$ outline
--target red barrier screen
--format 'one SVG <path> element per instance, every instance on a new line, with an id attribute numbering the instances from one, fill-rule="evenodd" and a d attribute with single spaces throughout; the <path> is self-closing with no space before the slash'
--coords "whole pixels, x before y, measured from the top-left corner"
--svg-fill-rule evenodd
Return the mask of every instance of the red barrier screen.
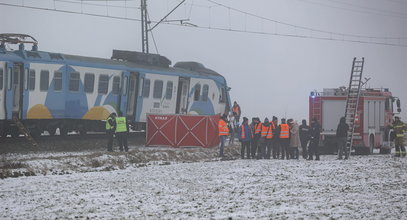
<path id="1" fill-rule="evenodd" d="M 147 117 L 146 142 L 146 146 L 160 146 L 183 147 L 188 146 L 213 147 L 219 145 L 218 127 L 219 115 L 211 116 L 202 116 L 180 115 L 163 115 L 149 114 Z"/>

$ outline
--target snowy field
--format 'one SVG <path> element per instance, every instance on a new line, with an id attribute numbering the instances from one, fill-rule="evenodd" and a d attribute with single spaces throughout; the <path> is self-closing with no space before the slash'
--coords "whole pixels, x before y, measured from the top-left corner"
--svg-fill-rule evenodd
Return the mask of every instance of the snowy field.
<path id="1" fill-rule="evenodd" d="M 386 219 L 407 219 L 407 192 L 406 188 L 407 178 L 406 168 L 407 158 L 393 158 L 389 155 L 355 156 L 349 161 L 335 160 L 335 156 L 322 156 L 321 161 L 289 160 L 238 160 L 183 163 L 169 163 L 169 165 L 151 165 L 139 168 L 132 166 L 119 170 L 79 173 L 74 173 L 67 175 L 47 175 L 13 178 L 0 179 L 0 219 L 212 219 Z"/>

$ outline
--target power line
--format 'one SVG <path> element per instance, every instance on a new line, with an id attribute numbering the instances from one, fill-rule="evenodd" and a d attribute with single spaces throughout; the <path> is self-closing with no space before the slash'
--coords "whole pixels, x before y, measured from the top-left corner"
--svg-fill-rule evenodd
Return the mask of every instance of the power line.
<path id="1" fill-rule="evenodd" d="M 310 4 L 319 5 L 325 7 L 343 10 L 353 12 L 366 14 L 370 14 L 388 17 L 394 17 L 398 18 L 407 19 L 407 14 L 394 11 L 387 10 L 374 8 L 370 7 L 367 7 L 355 4 L 340 1 L 334 0 L 324 0 L 324 2 L 318 2 L 311 0 L 296 0 L 298 1 Z M 356 7 L 357 8 L 352 8 L 340 6 L 330 5 L 332 4 L 327 4 L 327 2 L 330 2 L 341 5 Z"/>
<path id="2" fill-rule="evenodd" d="M 207 1 L 230 10 L 232 10 L 236 12 L 263 20 L 287 26 L 292 27 L 299 29 L 306 30 L 314 32 L 340 36 L 349 37 L 363 38 L 378 39 L 407 39 L 407 37 L 392 37 L 372 36 L 349 34 L 341 33 L 330 31 L 313 28 L 302 26 L 292 24 L 268 18 L 251 13 L 240 10 L 217 2 L 212 0 L 205 0 Z"/>
<path id="3" fill-rule="evenodd" d="M 367 44 L 378 45 L 392 46 L 401 47 L 407 47 L 407 44 L 402 44 L 400 40 L 403 39 L 407 39 L 407 38 L 381 38 L 364 36 L 354 35 L 348 35 L 336 34 L 329 32 L 322 32 L 325 33 L 330 33 L 330 37 L 323 37 L 307 35 L 291 34 L 272 32 L 257 31 L 241 30 L 228 28 L 212 27 L 208 26 L 208 27 L 196 25 L 189 25 L 169 23 L 164 22 L 163 24 L 191 28 L 222 31 L 238 33 L 245 33 L 263 35 L 275 36 L 296 38 L 309 39 L 323 40 L 330 41 L 347 42 Z M 127 20 L 141 22 L 141 19 L 119 17 L 115 16 L 92 14 L 90 13 L 76 12 L 65 10 L 44 8 L 31 6 L 21 5 L 17 5 L 5 3 L 0 3 L 0 5 L 12 7 L 16 7 L 32 9 L 37 10 L 43 10 L 57 12 L 73 14 L 92 16 L 106 18 L 116 19 L 123 20 Z M 394 40 L 396 39 L 400 41 L 398 43 L 386 42 L 380 42 L 374 40 Z M 344 37 L 348 37 L 359 38 L 357 39 L 350 39 Z M 158 23 L 158 21 L 149 21 L 152 23 Z M 342 38 L 335 37 L 333 35 L 342 36 Z"/>

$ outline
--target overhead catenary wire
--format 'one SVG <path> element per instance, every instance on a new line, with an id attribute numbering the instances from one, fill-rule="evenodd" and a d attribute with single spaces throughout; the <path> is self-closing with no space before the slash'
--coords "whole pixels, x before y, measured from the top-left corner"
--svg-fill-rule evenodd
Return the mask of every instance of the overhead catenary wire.
<path id="1" fill-rule="evenodd" d="M 223 7 L 230 8 L 230 10 L 237 11 L 242 13 L 246 16 L 253 16 L 270 21 L 281 24 L 285 24 L 289 26 L 296 27 L 307 30 L 317 32 L 324 33 L 329 35 L 329 37 L 310 35 L 291 34 L 274 32 L 256 31 L 234 29 L 229 27 L 229 28 L 214 27 L 210 25 L 206 27 L 201 25 L 189 25 L 169 23 L 164 22 L 163 24 L 175 26 L 187 27 L 192 28 L 212 30 L 225 31 L 237 33 L 245 33 L 263 35 L 286 37 L 307 39 L 311 39 L 331 41 L 335 41 L 379 45 L 402 47 L 407 47 L 407 43 L 402 43 L 401 40 L 407 39 L 407 37 L 385 37 L 369 36 L 346 34 L 332 32 L 310 28 L 295 25 L 266 18 L 256 15 L 242 11 L 223 5 L 211 0 L 206 0 L 216 5 L 209 7 L 219 6 Z M 54 8 L 46 8 L 33 6 L 23 5 L 19 5 L 7 3 L 0 3 L 0 6 L 17 7 L 30 9 L 37 10 L 43 10 L 48 11 L 82 15 L 114 19 L 136 21 L 140 23 L 141 19 L 116 16 L 108 15 L 94 14 L 86 12 L 78 12 Z M 399 40 L 396 42 L 387 42 L 389 40 Z M 158 23 L 158 21 L 149 21 L 152 23 Z M 378 40 L 385 40 L 386 42 L 381 42 Z M 352 38 L 358 38 L 356 39 L 350 39 Z"/>

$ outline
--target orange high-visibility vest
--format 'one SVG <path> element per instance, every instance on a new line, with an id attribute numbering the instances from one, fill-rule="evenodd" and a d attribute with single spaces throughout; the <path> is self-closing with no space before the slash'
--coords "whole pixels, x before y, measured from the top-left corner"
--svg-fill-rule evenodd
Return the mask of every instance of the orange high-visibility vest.
<path id="1" fill-rule="evenodd" d="M 281 127 L 280 134 L 280 139 L 285 139 L 289 138 L 289 126 L 286 124 L 281 124 L 280 127 Z"/>
<path id="2" fill-rule="evenodd" d="M 272 126 L 271 124 L 268 126 L 263 125 L 262 127 L 261 136 L 266 138 L 267 139 L 271 139 L 273 137 L 272 130 Z"/>
<path id="3" fill-rule="evenodd" d="M 238 114 L 239 116 L 239 113 L 240 109 L 238 105 L 232 107 L 232 112 L 235 112 L 237 116 Z"/>
<path id="4" fill-rule="evenodd" d="M 226 122 L 224 120 L 220 119 L 218 124 L 219 132 L 219 136 L 221 136 L 228 135 L 229 133 L 229 129 Z"/>
<path id="5" fill-rule="evenodd" d="M 262 123 L 260 122 L 256 125 L 255 126 L 255 134 L 259 134 L 261 131 L 262 127 Z"/>
<path id="6" fill-rule="evenodd" d="M 242 129 L 241 134 L 241 139 L 245 139 L 245 132 L 244 125 L 241 125 L 241 131 Z"/>

